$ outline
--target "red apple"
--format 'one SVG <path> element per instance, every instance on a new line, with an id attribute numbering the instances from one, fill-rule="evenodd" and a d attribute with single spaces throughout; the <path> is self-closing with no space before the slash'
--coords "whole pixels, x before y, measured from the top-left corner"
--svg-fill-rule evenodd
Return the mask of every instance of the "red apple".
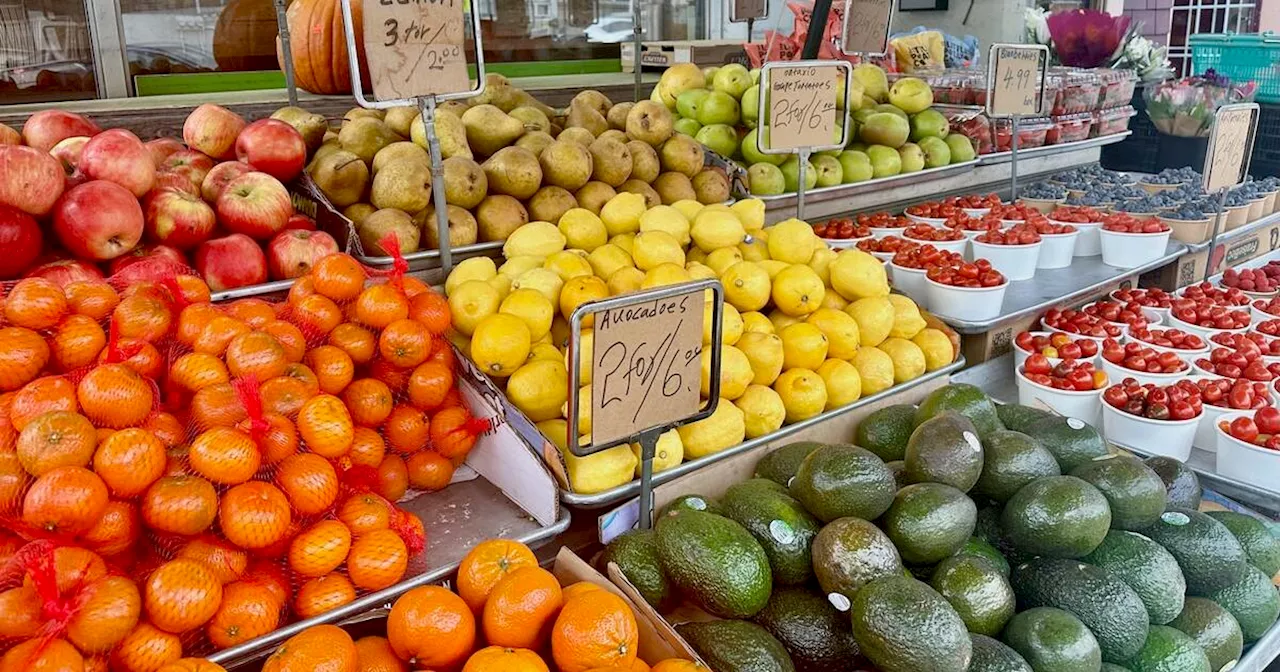
<path id="1" fill-rule="evenodd" d="M 217 221 L 213 208 L 196 195 L 175 189 L 165 189 L 148 195 L 144 211 L 147 239 L 183 250 L 191 249 L 212 237 Z"/>
<path id="2" fill-rule="evenodd" d="M 218 164 L 211 169 L 200 184 L 201 195 L 208 203 L 215 203 L 227 185 L 233 180 L 254 170 L 247 164 L 236 161 L 229 161 Z"/>
<path id="3" fill-rule="evenodd" d="M 170 172 L 162 172 L 157 174 L 156 181 L 151 192 L 148 193 L 148 197 L 144 198 L 144 210 L 145 208 L 145 200 L 153 194 L 165 189 L 173 189 L 191 194 L 200 197 L 200 191 L 199 187 L 186 177 L 181 174 Z"/>
<path id="4" fill-rule="evenodd" d="M 298 278 L 308 273 L 316 261 L 325 256 L 339 252 L 338 243 L 326 232 L 295 230 L 285 230 L 276 235 L 267 246 L 268 265 L 271 278 L 275 280 Z"/>
<path id="5" fill-rule="evenodd" d="M 229 183 L 219 196 L 215 206 L 218 220 L 224 228 L 233 233 L 241 233 L 260 240 L 267 240 L 283 229 L 288 219 L 294 212 L 288 191 L 276 178 L 261 172 L 250 172 L 237 178 Z"/>
<path id="6" fill-rule="evenodd" d="M 285 226 L 285 230 L 317 231 L 317 224 L 313 218 L 304 214 L 295 212 L 287 221 Z"/>
<path id="7" fill-rule="evenodd" d="M 57 109 L 39 111 L 27 119 L 22 130 L 22 135 L 27 145 L 46 152 L 64 138 L 76 136 L 94 136 L 102 131 L 97 125 L 82 115 Z"/>
<path id="8" fill-rule="evenodd" d="M 80 170 L 91 180 L 104 180 L 116 183 L 130 191 L 137 198 L 141 198 L 153 187 L 156 169 L 150 153 L 133 133 L 123 129 L 111 129 L 94 136 L 82 149 L 79 165 Z"/>
<path id="9" fill-rule="evenodd" d="M 194 184 L 198 185 L 202 183 L 206 176 L 214 167 L 216 163 L 212 158 L 200 152 L 192 150 L 181 150 L 169 156 L 157 170 L 161 172 L 171 172 L 180 174 L 186 177 Z"/>
<path id="10" fill-rule="evenodd" d="M 235 158 L 235 145 L 237 136 L 246 124 L 245 120 L 239 115 L 221 106 L 206 103 L 199 106 L 184 120 L 183 131 L 183 138 L 190 149 L 196 150 L 216 159 L 227 160 Z"/>
<path id="11" fill-rule="evenodd" d="M 129 252 L 111 261 L 107 269 L 112 279 L 126 285 L 142 281 L 158 281 L 168 277 L 190 273 L 189 266 L 183 253 L 172 247 L 165 245 L 140 245 Z"/>
<path id="12" fill-rule="evenodd" d="M 241 234 L 233 234 L 228 236 L 207 241 L 197 249 L 194 260 L 196 268 L 213 292 L 267 282 L 268 277 L 266 259 L 259 244 L 248 236 Z"/>
<path id="13" fill-rule="evenodd" d="M 0 204 L 11 206 L 37 217 L 48 214 L 65 188 L 64 171 L 59 161 L 43 150 L 17 145 L 0 145 Z"/>
<path id="14" fill-rule="evenodd" d="M 26 273 L 25 277 L 40 277 L 51 281 L 64 288 L 72 282 L 85 281 L 103 281 L 103 275 L 97 267 L 85 261 L 73 259 L 58 259 L 38 266 Z"/>
<path id="15" fill-rule="evenodd" d="M 0 145 L 15 145 L 22 144 L 22 139 L 21 134 L 10 126 L 0 123 Z"/>
<path id="16" fill-rule="evenodd" d="M 39 224 L 28 214 L 10 206 L 0 205 L 0 250 L 4 250 L 0 257 L 0 279 L 12 279 L 20 276 L 34 261 L 40 253 L 43 243 L 43 238 Z"/>
<path id="17" fill-rule="evenodd" d="M 67 175 L 73 174 L 79 166 L 83 149 L 90 139 L 88 136 L 73 136 L 62 140 L 53 147 L 49 153 L 61 162 Z"/>
<path id="18" fill-rule="evenodd" d="M 175 153 L 187 149 L 179 139 L 166 137 L 154 139 L 143 143 L 152 156 L 153 162 L 158 171 L 161 169 L 161 165 L 166 158 Z"/>
<path id="19" fill-rule="evenodd" d="M 113 182 L 102 180 L 94 180 L 71 189 L 59 201 L 54 211 L 53 227 L 60 241 L 75 256 L 96 261 L 110 260 L 123 254 L 134 248 L 142 236 L 144 225 L 143 213 L 138 201 L 128 190 Z"/>
<path id="20" fill-rule="evenodd" d="M 256 170 L 269 174 L 283 182 L 291 181 L 301 172 L 305 165 L 307 154 L 306 144 L 300 133 L 291 125 L 275 119 L 262 119 L 249 124 L 239 135 L 236 142 L 236 154 L 239 160 L 246 162 Z"/>

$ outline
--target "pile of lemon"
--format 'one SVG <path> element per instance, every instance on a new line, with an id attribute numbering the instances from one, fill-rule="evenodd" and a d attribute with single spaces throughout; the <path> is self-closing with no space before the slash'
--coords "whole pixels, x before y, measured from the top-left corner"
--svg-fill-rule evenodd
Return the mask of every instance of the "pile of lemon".
<path id="1" fill-rule="evenodd" d="M 450 335 L 455 345 L 502 386 L 510 400 L 560 447 L 572 490 L 588 495 L 629 482 L 639 473 L 639 446 L 622 446 L 580 459 L 565 451 L 568 380 L 566 356 L 569 314 L 582 303 L 629 292 L 705 278 L 718 278 L 724 286 L 719 405 L 711 417 L 664 434 L 658 444 L 655 472 L 708 455 L 842 406 L 951 363 L 955 354 L 947 334 L 927 326 L 913 300 L 891 292 L 882 262 L 857 249 L 831 250 L 803 220 L 791 219 L 764 229 L 764 203 L 753 199 L 726 205 L 703 205 L 691 200 L 648 208 L 642 195 L 621 192 L 596 213 L 580 207 L 567 211 L 558 223 L 532 222 L 516 230 L 504 244 L 502 265 L 489 258 L 471 258 L 459 264 L 447 278 L 446 289 L 455 331 Z M 591 367 L 583 365 L 579 408 L 590 407 Z M 708 395 L 710 348 L 703 351 L 702 397 Z M 593 334 L 586 328 L 582 336 L 583 362 L 590 362 Z M 711 341 L 711 303 L 704 312 L 704 346 Z M 590 434 L 591 419 L 584 409 L 579 425 L 581 435 Z"/>

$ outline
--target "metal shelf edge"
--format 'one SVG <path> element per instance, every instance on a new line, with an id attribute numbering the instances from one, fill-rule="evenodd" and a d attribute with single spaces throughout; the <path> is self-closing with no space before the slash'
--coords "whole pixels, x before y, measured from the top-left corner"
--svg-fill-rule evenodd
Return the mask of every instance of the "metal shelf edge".
<path id="1" fill-rule="evenodd" d="M 1132 134 L 1132 131 L 1126 131 L 1122 133 L 1115 134 L 1068 143 L 1063 143 L 1038 147 L 1019 151 L 1019 158 L 1033 158 L 1078 150 L 1100 147 L 1120 142 Z M 1006 151 L 978 156 L 978 160 L 981 165 L 993 165 L 1011 162 L 1012 151 Z"/>

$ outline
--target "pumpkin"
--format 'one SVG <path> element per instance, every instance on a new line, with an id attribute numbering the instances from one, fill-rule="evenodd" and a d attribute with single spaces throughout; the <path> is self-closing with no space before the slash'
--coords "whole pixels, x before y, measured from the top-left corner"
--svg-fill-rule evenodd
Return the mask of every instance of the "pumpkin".
<path id="1" fill-rule="evenodd" d="M 220 71 L 268 70 L 274 67 L 273 63 L 274 47 L 278 30 L 273 0 L 231 0 L 220 13 L 214 32 L 213 43 L 213 55 Z"/>
<path id="2" fill-rule="evenodd" d="M 293 0 L 288 6 L 286 13 L 296 86 L 315 94 L 327 95 L 348 94 L 352 92 L 349 60 L 341 7 L 338 0 Z M 361 77 L 367 92 L 370 88 L 368 74 L 362 47 L 363 23 L 361 0 L 350 0 L 356 41 L 360 46 Z M 283 51 L 277 38 L 277 58 L 283 70 Z"/>

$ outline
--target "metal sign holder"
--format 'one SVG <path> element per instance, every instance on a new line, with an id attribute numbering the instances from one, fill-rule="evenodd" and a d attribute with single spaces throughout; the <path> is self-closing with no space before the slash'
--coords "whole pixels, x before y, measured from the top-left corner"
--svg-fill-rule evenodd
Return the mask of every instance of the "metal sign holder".
<path id="1" fill-rule="evenodd" d="M 382 110 L 400 106 L 415 105 L 419 108 L 428 144 L 431 165 L 433 206 L 435 210 L 441 266 L 446 274 L 452 269 L 452 262 L 442 154 L 435 124 L 435 115 L 438 102 L 468 98 L 479 95 L 484 91 L 486 84 L 485 66 L 479 13 L 472 7 L 470 11 L 476 60 L 476 87 L 465 91 L 429 94 L 403 99 L 377 100 L 366 99 L 364 93 L 350 0 L 340 0 L 349 58 L 354 98 L 361 107 Z"/>
<path id="2" fill-rule="evenodd" d="M 738 10 L 739 8 L 737 0 L 729 0 L 729 23 L 741 23 L 745 22 L 747 25 L 747 34 L 746 41 L 751 42 L 754 24 L 758 20 L 766 20 L 770 17 L 768 0 L 762 1 L 762 11 L 759 15 L 743 16 L 738 16 Z"/>
<path id="3" fill-rule="evenodd" d="M 656 426 L 637 429 L 629 436 L 598 444 L 591 442 L 582 446 L 578 429 L 582 410 L 579 406 L 579 393 L 582 367 L 581 354 L 582 323 L 587 316 L 600 312 L 658 301 L 695 292 L 711 292 L 712 307 L 711 344 L 716 347 L 721 341 L 723 326 L 724 288 L 717 279 L 706 279 L 646 290 L 588 302 L 576 308 L 569 319 L 570 333 L 567 355 L 569 364 L 568 425 L 567 448 L 576 457 L 586 457 L 619 445 L 637 443 L 641 446 L 640 511 L 639 526 L 647 530 L 653 525 L 653 463 L 659 438 L 664 433 L 680 426 L 710 417 L 717 409 L 720 387 L 721 348 L 711 347 L 709 393 L 707 402 L 695 415 L 665 422 Z M 649 370 L 653 376 L 660 361 L 650 361 Z M 700 312 L 696 319 L 701 320 L 704 313 Z"/>
<path id="4" fill-rule="evenodd" d="M 288 97 L 290 106 L 297 107 L 298 102 L 291 48 L 291 39 L 287 19 L 286 0 L 273 0 L 276 17 Z"/>
<path id="5" fill-rule="evenodd" d="M 1036 110 L 1038 115 L 1044 111 L 1044 97 L 1049 57 L 1048 47 L 1041 45 L 1010 44 L 994 43 L 989 49 L 987 80 L 988 82 L 985 108 L 989 117 L 994 118 L 1002 117 L 1010 119 L 1011 127 L 1010 161 L 1011 183 L 1011 202 L 1017 202 L 1018 182 L 1019 125 L 1021 114 L 1008 115 L 997 113 L 992 110 L 993 93 L 996 87 L 995 76 L 997 50 L 1001 48 L 1013 48 L 1040 51 L 1039 69 L 1040 73 Z M 993 126 L 992 135 L 994 141 L 996 133 Z"/>
<path id="6" fill-rule="evenodd" d="M 641 51 L 642 25 L 641 0 L 631 0 L 630 4 L 633 26 L 633 67 L 634 71 L 633 102 L 639 102 L 642 83 L 642 58 Z"/>
<path id="7" fill-rule="evenodd" d="M 761 69 L 759 81 L 760 91 L 758 109 L 759 126 L 766 128 L 771 126 L 767 108 L 771 71 L 777 68 L 834 67 L 845 71 L 844 110 L 845 120 L 840 125 L 842 131 L 840 140 L 837 144 L 823 145 L 785 149 L 775 149 L 763 146 L 765 133 L 759 131 L 756 135 L 756 147 L 761 153 L 770 155 L 799 154 L 797 188 L 797 219 L 805 220 L 805 197 L 808 159 L 813 152 L 844 149 L 850 138 L 849 109 L 849 97 L 852 81 L 852 66 L 849 62 L 840 60 L 803 60 L 799 61 L 773 62 L 765 63 Z M 842 113 L 837 105 L 837 116 Z"/>
<path id="8" fill-rule="evenodd" d="M 883 46 L 879 52 L 859 52 L 846 49 L 845 36 L 849 34 L 849 25 L 852 9 L 853 0 L 844 0 L 843 5 L 844 9 L 841 30 L 838 42 L 840 50 L 844 54 L 857 53 L 878 56 L 887 56 L 889 39 L 892 32 L 891 28 L 895 11 L 895 4 L 894 0 L 889 0 L 889 10 L 888 19 L 885 24 Z"/>
<path id="9" fill-rule="evenodd" d="M 1218 137 L 1218 126 L 1216 120 L 1220 114 L 1241 110 L 1249 110 L 1251 114 L 1251 125 L 1240 170 L 1231 186 L 1239 185 L 1248 174 L 1257 133 L 1257 129 L 1260 113 L 1260 106 L 1256 103 L 1238 103 L 1220 106 L 1215 112 L 1215 122 L 1211 129 L 1205 155 L 1205 163 L 1202 170 L 1202 183 L 1207 193 L 1210 186 L 1211 170 Z M 1225 218 L 1225 203 L 1227 194 L 1231 187 L 1225 186 L 1218 189 L 1217 199 L 1219 211 L 1215 213 L 1212 233 L 1209 244 L 1210 253 L 1215 249 Z M 1203 280 L 1207 282 L 1210 276 L 1215 273 L 1210 264 L 1206 262 Z"/>

